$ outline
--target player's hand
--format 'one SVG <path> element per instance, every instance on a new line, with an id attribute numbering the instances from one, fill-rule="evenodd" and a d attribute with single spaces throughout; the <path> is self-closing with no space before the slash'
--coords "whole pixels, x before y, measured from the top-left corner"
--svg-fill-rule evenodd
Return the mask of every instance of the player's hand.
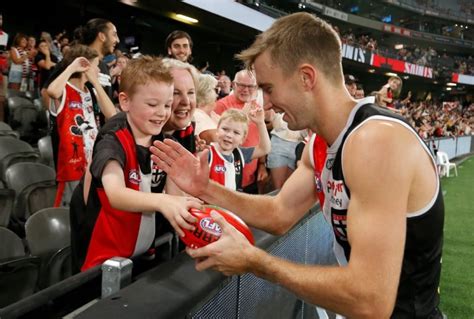
<path id="1" fill-rule="evenodd" d="M 243 234 L 238 231 L 219 214 L 212 211 L 211 216 L 220 227 L 222 231 L 221 237 L 215 242 L 201 248 L 195 249 L 187 247 L 186 251 L 196 262 L 196 270 L 201 271 L 211 268 L 220 272 L 228 276 L 236 274 L 242 274 L 249 271 L 249 262 L 251 259 L 252 252 L 255 247 L 250 244 Z"/>
<path id="2" fill-rule="evenodd" d="M 183 228 L 193 231 L 195 227 L 193 224 L 198 221 L 189 211 L 190 207 L 191 208 L 201 209 L 203 202 L 195 197 L 180 196 L 166 195 L 160 198 L 160 202 L 157 208 L 165 217 L 180 236 L 184 236 Z"/>
<path id="3" fill-rule="evenodd" d="M 209 183 L 209 173 L 208 156 L 209 150 L 207 149 L 199 153 L 197 157 L 192 154 L 181 145 L 170 139 L 165 139 L 164 142 L 157 141 L 149 148 L 152 154 L 151 159 L 157 164 L 160 169 L 164 170 L 167 174 L 179 188 L 185 192 L 194 196 L 199 197 L 203 194 Z"/>

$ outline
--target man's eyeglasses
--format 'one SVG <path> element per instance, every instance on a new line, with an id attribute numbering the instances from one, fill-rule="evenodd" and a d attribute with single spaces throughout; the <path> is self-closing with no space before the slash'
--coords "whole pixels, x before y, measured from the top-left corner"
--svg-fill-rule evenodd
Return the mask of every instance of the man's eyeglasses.
<path id="1" fill-rule="evenodd" d="M 258 87 L 255 85 L 248 85 L 236 82 L 234 82 L 238 88 L 243 89 L 247 88 L 248 89 L 250 90 L 254 90 Z"/>

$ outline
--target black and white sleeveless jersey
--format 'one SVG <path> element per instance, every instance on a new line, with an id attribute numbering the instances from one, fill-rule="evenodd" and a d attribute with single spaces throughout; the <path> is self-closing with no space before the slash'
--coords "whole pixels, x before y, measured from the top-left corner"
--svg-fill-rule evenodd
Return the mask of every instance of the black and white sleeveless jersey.
<path id="1" fill-rule="evenodd" d="M 427 318 L 437 306 L 439 302 L 438 288 L 441 269 L 441 260 L 443 237 L 444 211 L 444 204 L 439 179 L 437 179 L 436 193 L 426 207 L 418 211 L 406 213 L 407 226 L 406 231 L 406 240 L 401 274 L 396 303 L 392 318 Z M 351 249 L 346 228 L 347 210 L 350 200 L 350 190 L 345 183 L 342 165 L 342 159 L 345 142 L 350 135 L 368 121 L 375 120 L 380 120 L 399 123 L 418 137 L 420 144 L 431 157 L 433 164 L 433 174 L 436 174 L 436 163 L 429 149 L 413 128 L 400 117 L 392 112 L 381 108 L 364 99 L 359 101 L 350 114 L 345 127 L 332 145 L 327 147 L 326 157 L 319 170 L 315 164 L 321 163 L 321 159 L 316 159 L 316 154 L 322 154 L 316 150 L 315 135 L 310 142 L 310 158 L 315 171 L 316 186 L 325 218 L 332 227 L 334 236 L 334 253 L 340 265 L 347 265 L 350 258 Z"/>

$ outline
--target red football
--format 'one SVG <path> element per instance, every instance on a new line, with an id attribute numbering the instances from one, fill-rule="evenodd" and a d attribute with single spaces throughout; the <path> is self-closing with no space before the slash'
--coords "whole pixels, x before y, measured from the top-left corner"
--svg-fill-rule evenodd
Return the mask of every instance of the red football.
<path id="1" fill-rule="evenodd" d="M 185 245 L 192 248 L 197 248 L 205 246 L 219 239 L 221 235 L 221 228 L 213 219 L 210 215 L 212 211 L 215 211 L 221 215 L 234 227 L 243 234 L 252 245 L 254 244 L 253 234 L 245 223 L 237 216 L 229 211 L 219 207 L 210 205 L 203 205 L 202 210 L 191 208 L 189 212 L 199 220 L 195 224 L 195 230 L 193 231 L 183 229 L 185 236 L 181 238 Z"/>

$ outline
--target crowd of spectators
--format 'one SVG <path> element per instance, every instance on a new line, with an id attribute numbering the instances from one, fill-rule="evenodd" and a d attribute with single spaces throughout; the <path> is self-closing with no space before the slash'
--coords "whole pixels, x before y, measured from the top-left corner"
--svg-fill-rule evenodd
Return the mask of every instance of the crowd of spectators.
<path id="1" fill-rule="evenodd" d="M 474 103 L 464 106 L 458 102 L 447 103 L 449 102 L 440 103 L 429 101 L 421 101 L 401 106 L 399 111 L 418 132 L 420 136 L 424 139 L 444 137 L 451 137 L 473 135 L 474 119 Z"/>
<path id="2" fill-rule="evenodd" d="M 448 76 L 453 72 L 469 75 L 474 75 L 474 59 L 472 55 L 466 57 L 460 56 L 450 56 L 447 52 L 440 53 L 432 47 L 422 47 L 413 43 L 407 44 L 403 44 L 398 48 L 391 47 L 381 44 L 377 39 L 366 34 L 356 35 L 351 28 L 341 32 L 336 26 L 336 28 L 340 33 L 342 43 L 362 48 L 366 50 L 383 56 L 400 60 L 415 64 L 432 68 L 435 76 Z"/>

